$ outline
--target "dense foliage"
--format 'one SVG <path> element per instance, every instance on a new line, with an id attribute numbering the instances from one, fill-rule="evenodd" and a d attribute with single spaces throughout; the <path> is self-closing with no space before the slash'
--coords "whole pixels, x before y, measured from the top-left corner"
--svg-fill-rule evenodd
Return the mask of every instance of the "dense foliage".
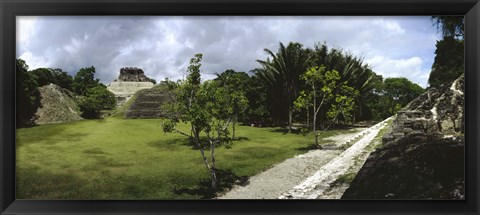
<path id="1" fill-rule="evenodd" d="M 16 62 L 16 105 L 17 109 L 16 113 L 17 123 L 17 127 L 22 127 L 32 125 L 35 112 L 39 105 L 39 97 L 38 84 L 36 78 L 32 73 L 28 72 L 28 66 L 25 61 L 21 59 L 17 59 Z"/>
<path id="2" fill-rule="evenodd" d="M 437 42 L 435 53 L 436 54 L 430 75 L 429 80 L 428 80 L 431 87 L 438 87 L 442 84 L 450 84 L 453 80 L 457 79 L 460 75 L 464 73 L 464 41 L 450 36 L 448 36 Z"/>
<path id="3" fill-rule="evenodd" d="M 110 110 L 114 108 L 116 104 L 116 100 L 115 99 L 114 94 L 107 90 L 104 85 L 100 84 L 92 88 L 87 89 L 84 96 L 80 99 L 79 104 L 80 109 L 82 112 L 82 117 L 87 118 L 99 118 L 101 110 Z"/>
<path id="4" fill-rule="evenodd" d="M 330 48 L 325 44 L 316 44 L 313 49 L 304 47 L 297 43 L 291 43 L 285 47 L 281 42 L 277 53 L 266 50 L 270 56 L 265 60 L 257 60 L 262 67 L 255 70 L 253 78 L 258 78 L 265 82 L 266 97 L 264 109 L 269 111 L 271 120 L 278 125 L 287 125 L 291 126 L 292 122 L 301 122 L 313 130 L 313 126 L 318 126 L 322 129 L 328 128 L 332 124 L 348 124 L 360 120 L 382 120 L 392 115 L 400 108 L 406 105 L 405 101 L 413 98 L 422 92 L 421 87 L 408 81 L 399 83 L 407 85 L 401 87 L 402 91 L 405 88 L 412 90 L 409 95 L 397 95 L 391 91 L 391 81 L 384 82 L 383 77 L 374 73 L 369 65 L 364 63 L 362 59 L 336 48 Z M 312 68 L 317 68 L 326 71 L 336 71 L 339 79 L 334 82 L 341 83 L 344 87 L 337 86 L 329 95 L 318 94 L 314 96 L 310 93 L 312 85 L 318 85 L 316 91 L 326 85 L 319 80 L 312 84 L 313 77 L 305 78 L 305 74 Z M 342 91 L 350 91 L 348 96 L 342 97 L 346 106 L 338 106 L 335 99 L 329 99 L 322 104 L 322 108 L 314 107 L 312 103 L 314 99 L 321 101 L 323 96 L 330 97 L 340 96 Z M 319 119 L 313 122 L 315 115 Z M 288 99 L 293 95 L 295 100 Z"/>
<path id="5" fill-rule="evenodd" d="M 267 58 L 267 60 L 257 60 L 263 67 L 261 72 L 257 74 L 268 82 L 270 91 L 274 95 L 271 100 L 277 104 L 272 107 L 272 117 L 278 124 L 280 120 L 285 119 L 285 116 L 288 116 L 288 131 L 291 132 L 293 119 L 293 113 L 294 109 L 293 102 L 298 96 L 300 85 L 300 76 L 305 72 L 308 67 L 309 56 L 309 49 L 304 49 L 302 44 L 298 43 L 293 43 L 291 42 L 285 47 L 281 42 L 279 46 L 278 53 L 274 53 L 268 49 L 263 49 L 272 59 Z"/>
<path id="6" fill-rule="evenodd" d="M 460 75 L 464 73 L 464 20 L 463 16 L 433 16 L 432 19 L 434 23 L 441 32 L 444 37 L 439 41 L 437 41 L 435 53 L 436 54 L 431 73 L 428 81 L 431 87 L 438 87 L 443 84 L 449 84 L 459 77 Z"/>
<path id="7" fill-rule="evenodd" d="M 387 78 L 383 81 L 381 77 L 377 77 L 374 89 L 375 93 L 369 96 L 368 105 L 369 109 L 373 110 L 371 114 L 372 114 L 372 119 L 379 120 L 387 118 L 391 116 L 397 112 L 401 108 L 408 104 L 412 100 L 422 94 L 425 90 L 418 85 L 413 83 L 409 80 L 405 78 Z"/>
<path id="8" fill-rule="evenodd" d="M 95 72 L 95 68 L 92 66 L 93 67 L 82 68 L 78 71 L 74 77 L 73 82 L 73 86 L 74 92 L 78 94 L 79 95 L 86 95 L 87 90 L 94 87 L 99 85 L 100 83 L 99 79 L 95 79 L 94 76 Z"/>

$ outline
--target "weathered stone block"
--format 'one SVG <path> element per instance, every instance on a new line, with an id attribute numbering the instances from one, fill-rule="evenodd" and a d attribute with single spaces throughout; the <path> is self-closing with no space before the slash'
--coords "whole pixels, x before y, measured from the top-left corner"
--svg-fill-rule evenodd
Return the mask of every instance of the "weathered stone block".
<path id="1" fill-rule="evenodd" d="M 403 132 L 405 135 L 413 131 L 413 129 L 411 128 L 405 128 L 404 127 Z"/>
<path id="2" fill-rule="evenodd" d="M 423 125 L 422 121 L 417 121 L 412 124 L 412 129 L 416 130 L 420 130 L 424 128 Z"/>
<path id="3" fill-rule="evenodd" d="M 395 139 L 400 138 L 406 135 L 403 134 L 405 133 L 401 133 L 397 132 L 398 133 L 393 133 L 392 135 Z"/>

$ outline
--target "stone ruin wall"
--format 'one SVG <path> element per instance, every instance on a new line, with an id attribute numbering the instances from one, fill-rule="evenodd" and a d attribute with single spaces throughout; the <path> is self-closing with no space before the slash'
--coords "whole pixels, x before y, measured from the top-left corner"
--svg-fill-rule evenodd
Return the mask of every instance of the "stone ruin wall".
<path id="1" fill-rule="evenodd" d="M 134 67 L 125 67 L 120 69 L 119 77 L 112 82 L 108 85 L 107 89 L 114 94 L 117 101 L 117 107 L 121 106 L 127 102 L 137 91 L 144 89 L 151 89 L 154 85 L 150 80 L 144 73 L 142 69 Z"/>
<path id="2" fill-rule="evenodd" d="M 120 69 L 120 73 L 119 77 L 115 80 L 113 81 L 122 82 L 148 82 L 150 81 L 148 77 L 144 74 L 144 72 L 141 68 L 133 67 L 125 67 Z"/>

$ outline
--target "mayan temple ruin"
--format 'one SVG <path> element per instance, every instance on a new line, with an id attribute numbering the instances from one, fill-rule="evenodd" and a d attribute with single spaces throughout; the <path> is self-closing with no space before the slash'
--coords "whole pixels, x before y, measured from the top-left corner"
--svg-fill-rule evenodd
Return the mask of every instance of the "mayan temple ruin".
<path id="1" fill-rule="evenodd" d="M 108 85 L 107 89 L 113 93 L 114 93 L 117 101 L 117 106 L 121 106 L 126 102 L 138 91 L 144 89 L 150 89 L 155 85 L 150 81 L 153 79 L 148 78 L 144 73 L 144 72 L 141 68 L 131 67 L 125 67 L 120 69 L 119 77 L 112 82 Z"/>

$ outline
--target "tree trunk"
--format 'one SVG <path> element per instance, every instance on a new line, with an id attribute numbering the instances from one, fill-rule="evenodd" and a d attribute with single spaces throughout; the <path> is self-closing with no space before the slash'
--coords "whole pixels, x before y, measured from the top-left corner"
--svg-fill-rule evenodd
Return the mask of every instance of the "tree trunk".
<path id="1" fill-rule="evenodd" d="M 293 111 L 291 107 L 289 107 L 289 116 L 288 129 L 288 133 L 291 133 L 292 127 L 292 123 Z"/>
<path id="2" fill-rule="evenodd" d="M 356 115 L 354 110 L 352 118 L 352 126 L 354 126 L 355 122 L 355 117 Z"/>
<path id="3" fill-rule="evenodd" d="M 236 124 L 238 115 L 236 112 L 234 118 L 232 125 L 232 140 L 235 139 Z"/>
<path id="4" fill-rule="evenodd" d="M 320 113 L 320 129 L 323 130 L 324 128 L 323 113 Z"/>
<path id="5" fill-rule="evenodd" d="M 313 99 L 314 104 L 314 108 L 313 125 L 313 132 L 315 140 L 315 145 L 318 146 L 318 137 L 316 129 L 316 120 L 318 112 L 319 111 L 315 109 L 317 108 L 316 105 L 316 96 L 314 92 L 314 99 L 313 97 L 314 101 Z"/>
<path id="6" fill-rule="evenodd" d="M 314 114 L 313 123 L 313 132 L 315 140 L 315 143 L 318 147 L 318 137 L 316 129 L 316 114 Z"/>
<path id="7" fill-rule="evenodd" d="M 212 188 L 215 192 L 217 189 L 217 184 L 216 171 L 215 169 L 211 169 L 212 184 Z"/>
<path id="8" fill-rule="evenodd" d="M 217 184 L 216 169 L 215 156 L 215 143 L 213 142 L 211 142 L 211 157 L 212 165 L 210 169 L 212 177 L 212 188 L 213 190 L 217 190 Z"/>
<path id="9" fill-rule="evenodd" d="M 307 118 L 306 125 L 308 129 L 310 127 L 309 123 L 310 117 L 308 105 L 306 109 L 307 113 Z"/>
<path id="10" fill-rule="evenodd" d="M 215 190 L 217 189 L 217 185 L 216 170 L 214 156 L 214 148 L 215 148 L 213 144 L 211 144 L 211 150 L 212 166 L 210 166 L 204 150 L 200 143 L 199 132 L 195 131 L 197 130 L 193 128 L 192 129 L 194 135 L 194 139 L 195 143 L 199 149 L 203 159 L 205 165 L 208 170 L 210 171 L 212 180 L 212 189 Z"/>

